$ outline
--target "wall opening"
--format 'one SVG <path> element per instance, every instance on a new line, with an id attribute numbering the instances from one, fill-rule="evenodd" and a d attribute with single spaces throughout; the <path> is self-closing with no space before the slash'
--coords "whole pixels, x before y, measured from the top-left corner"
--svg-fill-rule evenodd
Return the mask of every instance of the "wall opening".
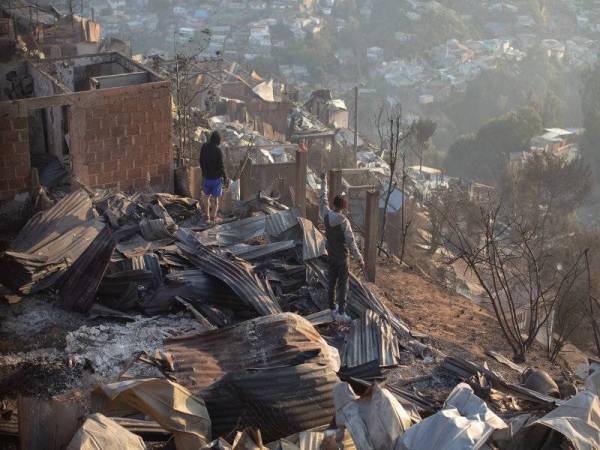
<path id="1" fill-rule="evenodd" d="M 70 111 L 70 106 L 64 105 L 29 110 L 28 117 L 29 151 L 32 168 L 37 168 L 41 185 L 48 187 L 54 187 L 67 181 L 68 169 L 70 162 L 70 129 L 69 125 Z"/>

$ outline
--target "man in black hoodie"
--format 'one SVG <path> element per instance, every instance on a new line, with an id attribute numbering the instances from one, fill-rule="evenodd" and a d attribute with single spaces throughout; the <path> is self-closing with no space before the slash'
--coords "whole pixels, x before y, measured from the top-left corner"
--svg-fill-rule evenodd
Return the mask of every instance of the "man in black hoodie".
<path id="1" fill-rule="evenodd" d="M 222 194 L 223 183 L 226 179 L 226 175 L 223 160 L 223 154 L 219 146 L 221 142 L 221 137 L 217 131 L 213 131 L 208 142 L 202 146 L 200 154 L 200 164 L 203 176 L 203 191 L 206 197 L 206 211 L 209 221 L 216 221 L 219 205 L 219 198 Z"/>

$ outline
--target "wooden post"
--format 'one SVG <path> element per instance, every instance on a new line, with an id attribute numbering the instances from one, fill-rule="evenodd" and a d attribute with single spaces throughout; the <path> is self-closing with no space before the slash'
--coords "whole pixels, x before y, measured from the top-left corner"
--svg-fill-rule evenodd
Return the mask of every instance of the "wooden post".
<path id="1" fill-rule="evenodd" d="M 358 146 L 358 101 L 359 89 L 357 85 L 354 89 L 354 97 L 355 95 L 354 102 L 354 135 L 353 150 L 355 161 L 356 161 L 357 150 Z"/>
<path id="2" fill-rule="evenodd" d="M 333 208 L 333 201 L 335 196 L 342 193 L 343 189 L 342 176 L 342 171 L 339 169 L 332 169 L 329 171 L 328 188 L 328 194 L 329 204 L 330 208 Z"/>
<path id="3" fill-rule="evenodd" d="M 299 148 L 296 152 L 296 168 L 295 172 L 296 174 L 294 194 L 295 196 L 295 205 L 300 211 L 301 217 L 306 217 L 306 196 L 307 158 L 308 153 L 304 148 Z"/>
<path id="4" fill-rule="evenodd" d="M 203 199 L 202 195 L 202 191 L 203 177 L 201 168 L 198 166 L 191 166 L 187 167 L 188 173 L 188 178 L 190 197 L 200 201 Z"/>
<path id="5" fill-rule="evenodd" d="M 365 246 L 364 250 L 365 268 L 365 275 L 368 282 L 375 282 L 376 278 L 377 248 L 379 225 L 379 192 L 375 190 L 371 190 L 366 193 L 365 224 Z"/>
<path id="6" fill-rule="evenodd" d="M 240 190 L 240 200 L 243 201 L 249 200 L 255 193 L 252 190 L 252 169 L 253 163 L 250 159 L 245 163 L 244 167 L 239 176 Z"/>

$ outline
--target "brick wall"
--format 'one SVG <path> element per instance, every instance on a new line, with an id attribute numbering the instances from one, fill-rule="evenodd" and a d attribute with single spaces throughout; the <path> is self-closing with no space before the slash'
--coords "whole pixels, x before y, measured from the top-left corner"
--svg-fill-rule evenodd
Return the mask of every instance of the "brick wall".
<path id="1" fill-rule="evenodd" d="M 172 184 L 172 169 L 173 155 L 171 141 L 171 110 L 170 93 L 167 84 L 146 84 L 104 91 L 87 91 L 85 99 L 72 109 L 72 123 L 76 130 L 78 143 L 72 147 L 73 175 L 90 187 L 119 187 L 124 190 L 144 187 L 149 182 L 153 188 L 170 191 Z"/>
<path id="2" fill-rule="evenodd" d="M 28 130 L 28 122 L 26 117 L 0 119 L 0 199 L 5 199 L 12 198 L 15 194 L 28 188 L 30 180 L 30 164 Z"/>

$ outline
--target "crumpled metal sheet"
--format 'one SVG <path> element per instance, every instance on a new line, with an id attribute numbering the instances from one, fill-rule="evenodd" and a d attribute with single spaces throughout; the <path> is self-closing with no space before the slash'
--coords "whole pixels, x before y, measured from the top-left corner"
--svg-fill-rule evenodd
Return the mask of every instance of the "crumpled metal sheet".
<path id="1" fill-rule="evenodd" d="M 107 218 L 112 227 L 116 229 L 127 224 L 137 224 L 144 216 L 144 208 L 142 204 L 132 197 L 120 192 L 115 192 L 105 191 L 103 196 L 96 201 L 96 206 L 101 213 Z"/>
<path id="2" fill-rule="evenodd" d="M 509 392 L 512 396 L 517 396 L 531 402 L 537 403 L 545 408 L 551 409 L 565 402 L 561 399 L 537 392 L 520 385 L 508 383 L 497 373 L 483 366 L 459 357 L 455 357 L 449 356 L 444 359 L 441 366 L 444 369 L 462 379 L 467 379 L 478 373 L 483 374 L 491 383 L 494 388 Z"/>
<path id="3" fill-rule="evenodd" d="M 110 264 L 108 269 L 100 284 L 98 291 L 98 296 L 101 302 L 107 306 L 122 311 L 126 311 L 131 309 L 138 305 L 140 300 L 140 294 L 149 295 L 156 290 L 163 284 L 163 275 L 158 256 L 154 253 L 147 253 L 142 256 L 136 256 L 129 259 L 121 260 Z"/>
<path id="4" fill-rule="evenodd" d="M 387 322 L 383 320 L 372 310 L 365 310 L 358 320 L 353 321 L 350 332 L 346 339 L 341 355 L 342 367 L 346 367 L 350 368 L 360 366 L 375 361 L 381 366 L 390 366 L 397 365 L 400 360 L 400 345 L 392 328 Z"/>
<path id="5" fill-rule="evenodd" d="M 63 276 L 59 290 L 62 305 L 68 309 L 74 310 L 80 312 L 87 312 L 94 303 L 99 286 L 109 264 L 116 244 L 112 237 L 112 233 L 109 227 L 105 227 L 96 237 L 94 240 Z"/>
<path id="6" fill-rule="evenodd" d="M 143 238 L 148 241 L 155 241 L 159 240 L 171 243 L 174 241 L 174 238 L 166 223 L 163 219 L 151 219 L 143 218 L 139 223 L 140 230 Z"/>
<path id="7" fill-rule="evenodd" d="M 244 219 L 217 225 L 207 230 L 197 233 L 197 237 L 203 245 L 228 246 L 247 241 L 264 235 L 265 231 L 265 224 L 266 216 L 262 215 L 258 215 Z"/>
<path id="8" fill-rule="evenodd" d="M 166 341 L 166 350 L 172 354 L 175 368 L 174 376 L 177 381 L 194 392 L 199 392 L 222 378 L 229 372 L 254 370 L 298 364 L 310 361 L 321 364 L 327 364 L 335 371 L 339 370 L 339 357 L 334 349 L 328 345 L 311 323 L 301 316 L 290 313 L 282 313 L 249 320 L 229 327 L 189 336 L 171 338 Z"/>
<path id="9" fill-rule="evenodd" d="M 322 234 L 314 225 L 310 220 L 299 217 L 298 222 L 302 230 L 303 236 L 303 260 L 305 261 L 317 258 L 327 254 L 326 245 L 326 240 Z"/>
<path id="10" fill-rule="evenodd" d="M 367 310 L 372 310 L 381 318 L 388 322 L 400 340 L 400 344 L 405 348 L 417 355 L 423 357 L 429 355 L 433 352 L 430 347 L 412 338 L 408 327 L 397 315 L 392 313 L 382 301 L 375 295 L 355 276 L 351 272 L 347 307 L 350 313 L 354 316 L 359 316 Z M 327 276 L 325 263 L 317 259 L 304 262 L 315 273 L 319 281 L 323 286 L 327 286 Z"/>
<path id="11" fill-rule="evenodd" d="M 168 284 L 177 284 L 185 286 L 187 291 L 183 296 L 190 298 L 195 306 L 199 303 L 203 303 L 215 305 L 222 309 L 229 309 L 235 311 L 255 311 L 252 307 L 241 301 L 238 295 L 233 292 L 229 286 L 219 279 L 207 274 L 203 271 L 199 269 L 191 269 L 180 271 L 172 271 L 166 278 Z"/>
<path id="12" fill-rule="evenodd" d="M 190 392 L 184 387 L 166 379 L 155 379 L 137 379 L 118 382 L 101 386 L 98 390 L 113 402 L 124 403 L 151 417 L 163 427 L 174 434 L 175 445 L 178 450 L 196 450 L 211 441 L 211 420 L 203 400 Z"/>
<path id="13" fill-rule="evenodd" d="M 179 229 L 177 233 L 178 247 L 191 262 L 208 274 L 221 280 L 233 290 L 243 302 L 252 307 L 261 315 L 281 313 L 281 308 L 274 297 L 266 280 L 261 280 L 248 263 L 238 259 L 233 260 L 220 256 L 202 244 L 194 234 L 184 229 Z"/>
<path id="14" fill-rule="evenodd" d="M 277 212 L 266 217 L 265 228 L 265 232 L 271 239 L 278 240 L 283 240 L 287 239 L 287 236 L 283 237 L 284 234 L 294 228 L 298 228 L 298 218 L 300 217 L 300 213 L 298 209 L 295 208 Z"/>
<path id="15" fill-rule="evenodd" d="M 520 443 L 515 449 L 535 448 L 537 435 L 542 437 L 541 442 L 546 442 L 545 435 L 534 433 L 542 427 L 556 431 L 565 437 L 573 446 L 577 450 L 594 450 L 600 448 L 600 402 L 598 396 L 586 389 L 570 399 L 540 419 L 534 422 L 523 429 L 523 435 L 514 439 Z"/>
<path id="16" fill-rule="evenodd" d="M 329 346 L 307 320 L 295 314 L 285 313 L 253 319 L 233 326 L 187 337 L 171 338 L 166 341 L 167 351 L 172 355 L 175 370 L 172 374 L 177 381 L 205 399 L 213 425 L 213 436 L 226 436 L 232 431 L 249 426 L 259 428 L 268 442 L 311 428 L 328 424 L 333 416 L 332 387 L 338 380 L 334 372 L 340 368 L 337 351 Z"/>
<path id="17" fill-rule="evenodd" d="M 404 322 L 389 310 L 381 300 L 376 296 L 355 276 L 351 272 L 350 277 L 348 300 L 348 307 L 355 316 L 359 316 L 365 311 L 369 309 L 375 311 L 380 317 L 384 317 L 390 324 L 398 335 L 406 337 L 410 337 L 410 330 Z M 325 262 L 317 260 L 310 260 L 305 262 L 314 272 L 323 286 L 327 286 L 327 271 Z"/>
<path id="18" fill-rule="evenodd" d="M 348 383 L 340 383 L 335 387 L 334 392 L 336 415 L 336 425 L 345 427 L 350 433 L 357 448 L 364 450 L 390 450 L 396 441 L 412 424 L 411 417 L 393 395 L 387 390 L 375 384 L 361 397 L 357 396 L 352 390 Z"/>
<path id="19" fill-rule="evenodd" d="M 66 449 L 67 450 L 118 450 L 122 449 L 135 450 L 145 450 L 146 446 L 142 438 L 134 434 L 112 420 L 99 413 L 95 413 L 87 417 L 85 421 L 73 437 Z"/>
<path id="20" fill-rule="evenodd" d="M 407 430 L 396 442 L 393 450 L 428 450 L 432 449 L 459 450 L 470 449 L 477 450 L 484 446 L 494 430 L 506 428 L 506 423 L 490 410 L 483 400 L 476 396 L 469 385 L 462 383 L 454 388 L 446 401 L 444 409 L 425 419 Z"/>
<path id="21" fill-rule="evenodd" d="M 235 256 L 248 261 L 251 261 L 269 256 L 295 248 L 295 242 L 292 240 L 287 240 L 285 241 L 259 245 L 252 245 L 242 244 L 242 243 L 227 247 L 227 250 Z"/>
<path id="22" fill-rule="evenodd" d="M 327 365 L 312 363 L 234 372 L 229 373 L 201 393 L 206 403 L 213 425 L 213 435 L 226 436 L 241 428 L 250 427 L 260 429 L 266 442 L 270 442 L 301 431 L 329 424 L 334 414 L 333 397 L 333 388 L 339 381 L 334 371 Z"/>
<path id="23" fill-rule="evenodd" d="M 86 249 L 104 227 L 103 223 L 96 219 L 91 199 L 85 191 L 79 190 L 65 197 L 48 210 L 39 213 L 30 219 L 6 252 L 0 257 L 0 282 L 23 293 L 37 292 L 51 286 L 62 271 L 70 266 Z"/>
<path id="24" fill-rule="evenodd" d="M 316 429 L 307 430 L 270 443 L 266 447 L 270 450 L 335 450 L 339 449 L 348 450 L 357 450 L 350 434 L 345 430 L 342 431 L 342 435 L 338 437 L 338 429 L 327 429 L 330 427 L 320 427 Z"/>

